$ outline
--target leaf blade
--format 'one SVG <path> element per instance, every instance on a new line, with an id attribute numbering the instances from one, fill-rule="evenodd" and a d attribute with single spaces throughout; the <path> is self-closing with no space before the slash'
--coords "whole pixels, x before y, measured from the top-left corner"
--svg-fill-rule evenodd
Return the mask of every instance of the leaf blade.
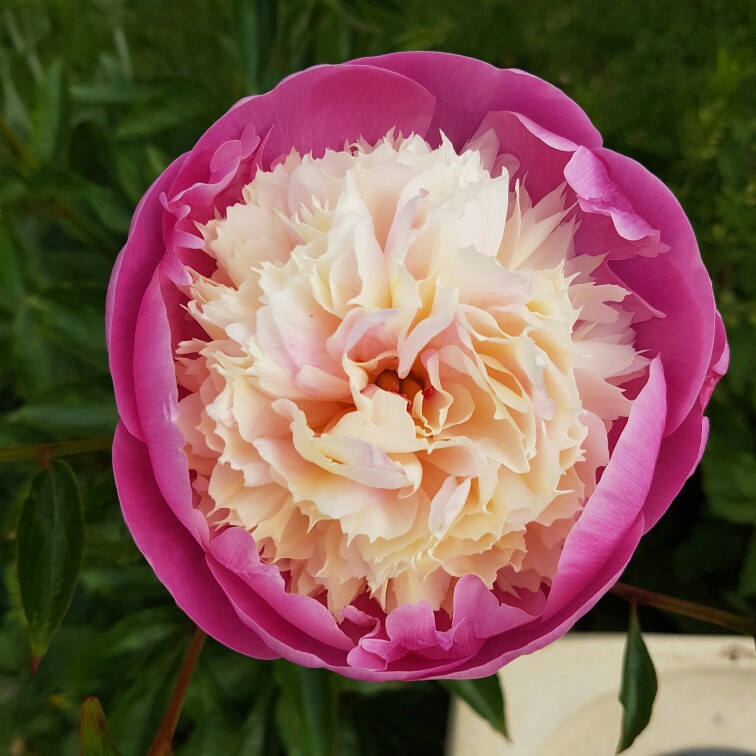
<path id="1" fill-rule="evenodd" d="M 631 615 L 623 660 L 622 680 L 619 695 L 623 708 L 620 739 L 617 749 L 618 754 L 629 748 L 647 726 L 650 720 L 658 686 L 657 676 L 652 660 L 642 637 L 635 607 L 631 608 Z"/>
<path id="2" fill-rule="evenodd" d="M 257 696 L 241 729 L 237 756 L 264 756 L 271 751 L 270 737 L 271 719 L 271 709 L 274 689 L 271 680 L 265 680 L 262 686 L 262 692 Z"/>
<path id="3" fill-rule="evenodd" d="M 280 693 L 276 714 L 279 734 L 288 752 L 305 756 L 333 756 L 336 747 L 335 736 L 338 729 L 338 696 L 333 674 L 324 670 L 304 668 L 288 662 L 278 661 L 275 665 L 275 677 Z"/>
<path id="4" fill-rule="evenodd" d="M 495 730 L 508 739 L 508 734 L 504 693 L 498 675 L 495 674 L 485 678 L 466 680 L 444 680 L 439 683 L 453 695 L 461 699 L 492 726 Z"/>
<path id="5" fill-rule="evenodd" d="M 63 151 L 68 123 L 67 84 L 61 61 L 57 59 L 45 73 L 38 87 L 37 99 L 32 122 L 32 153 L 42 163 L 49 163 L 60 157 Z"/>
<path id="6" fill-rule="evenodd" d="M 120 751 L 109 729 L 104 712 L 99 700 L 95 697 L 89 697 L 82 703 L 80 732 L 81 756 L 120 756 Z"/>
<path id="7" fill-rule="evenodd" d="M 28 624 L 33 656 L 40 657 L 44 655 L 54 634 L 70 605 L 77 583 L 83 555 L 84 537 L 84 523 L 81 498 L 73 472 L 67 464 L 60 460 L 52 460 L 47 468 L 39 473 L 33 481 L 19 519 L 17 534 L 18 550 L 17 560 L 18 576 L 21 599 Z"/>
<path id="8" fill-rule="evenodd" d="M 743 565 L 741 569 L 738 586 L 738 593 L 743 596 L 752 596 L 756 595 L 756 530 L 755 530 L 747 549 Z"/>

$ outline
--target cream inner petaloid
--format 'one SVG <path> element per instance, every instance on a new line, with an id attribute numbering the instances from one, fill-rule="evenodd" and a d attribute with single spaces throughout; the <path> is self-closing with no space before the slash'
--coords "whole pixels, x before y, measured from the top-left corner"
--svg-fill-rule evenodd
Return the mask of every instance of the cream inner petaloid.
<path id="1" fill-rule="evenodd" d="M 458 155 L 446 139 L 434 150 L 421 137 L 389 138 L 375 145 L 355 144 L 317 159 L 294 152 L 244 187 L 242 200 L 201 228 L 205 252 L 217 265 L 209 278 L 193 271 L 186 309 L 206 335 L 180 343 L 175 361 L 180 387 L 179 418 L 198 508 L 214 528 L 239 527 L 249 530 L 263 559 L 280 568 L 289 591 L 314 596 L 339 619 L 344 608 L 365 592 L 387 612 L 402 604 L 423 601 L 451 613 L 454 587 L 461 575 L 476 574 L 488 587 L 511 593 L 548 586 L 567 536 L 609 457 L 607 435 L 612 423 L 630 412 L 621 386 L 644 371 L 647 361 L 633 349 L 632 316 L 620 305 L 629 292 L 593 276 L 603 257 L 574 253 L 575 221 L 561 186 L 534 204 L 522 183 L 511 182 L 506 170 L 487 164 L 486 138 Z"/>

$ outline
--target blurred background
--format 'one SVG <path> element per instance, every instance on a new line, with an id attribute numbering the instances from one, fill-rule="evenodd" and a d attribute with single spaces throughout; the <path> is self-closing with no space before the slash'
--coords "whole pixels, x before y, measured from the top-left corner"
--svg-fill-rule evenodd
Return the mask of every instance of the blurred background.
<path id="1" fill-rule="evenodd" d="M 116 420 L 104 344 L 103 313 L 107 279 L 140 196 L 159 173 L 240 97 L 270 89 L 285 75 L 313 64 L 396 50 L 437 49 L 474 56 L 503 67 L 520 67 L 559 86 L 586 110 L 610 148 L 638 159 L 673 189 L 693 223 L 726 325 L 733 353 L 731 369 L 710 403 L 711 435 L 703 465 L 636 554 L 623 580 L 642 587 L 749 615 L 756 607 L 756 299 L 756 43 L 756 4 L 743 0 L 614 0 L 528 0 L 481 0 L 464 4 L 444 0 L 0 0 L 0 447 L 94 439 L 91 452 L 69 457 L 82 494 L 85 524 L 84 562 L 73 601 L 36 674 L 32 675 L 26 625 L 20 605 L 16 561 L 18 516 L 39 462 L 0 462 L 0 754 L 77 754 L 80 705 L 86 696 L 98 696 L 123 754 L 144 755 L 161 719 L 192 628 L 135 549 L 120 518 L 107 448 Z M 365 685 L 283 664 L 251 661 L 208 641 L 189 692 L 175 742 L 180 756 L 192 754 L 442 754 L 449 690 L 436 683 Z M 625 630 L 628 606 L 608 596 L 579 624 L 582 630 Z M 716 632 L 712 627 L 643 608 L 640 619 L 645 630 Z"/>

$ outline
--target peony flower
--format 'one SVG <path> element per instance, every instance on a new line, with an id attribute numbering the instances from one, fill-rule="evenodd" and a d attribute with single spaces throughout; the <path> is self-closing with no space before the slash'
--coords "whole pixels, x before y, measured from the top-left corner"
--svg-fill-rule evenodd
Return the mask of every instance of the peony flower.
<path id="1" fill-rule="evenodd" d="M 706 438 L 705 405 L 728 360 L 724 332 L 689 223 L 669 190 L 637 163 L 601 147 L 601 138 L 579 107 L 551 85 L 522 72 L 440 53 L 407 53 L 314 68 L 288 78 L 271 92 L 239 102 L 157 180 L 140 203 L 110 283 L 107 320 L 111 366 L 120 416 L 114 447 L 115 474 L 124 515 L 140 549 L 182 609 L 211 636 L 242 653 L 261 658 L 279 657 L 367 680 L 480 677 L 564 634 L 618 579 L 643 534 L 657 521 L 698 463 Z"/>

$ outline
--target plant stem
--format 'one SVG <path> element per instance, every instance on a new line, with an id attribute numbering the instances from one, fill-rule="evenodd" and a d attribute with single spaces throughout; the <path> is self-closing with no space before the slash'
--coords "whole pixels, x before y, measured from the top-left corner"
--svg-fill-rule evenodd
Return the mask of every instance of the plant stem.
<path id="1" fill-rule="evenodd" d="M 182 710 L 184 699 L 190 683 L 202 649 L 207 636 L 201 629 L 196 628 L 180 669 L 175 688 L 158 732 L 146 756 L 168 756 L 171 752 L 172 740 Z"/>
<path id="2" fill-rule="evenodd" d="M 24 445 L 0 448 L 0 463 L 9 462 L 27 461 L 32 460 L 43 461 L 53 456 L 63 456 L 109 450 L 112 446 L 113 441 L 112 437 L 101 437 L 76 441 L 42 444 Z"/>
<path id="3" fill-rule="evenodd" d="M 7 143 L 13 154 L 14 152 L 20 163 L 20 168 L 19 172 L 23 177 L 28 175 L 27 169 L 36 170 L 38 167 L 38 163 L 35 157 L 30 153 L 25 144 L 21 141 L 7 122 L 0 116 L 0 133 Z"/>
<path id="4" fill-rule="evenodd" d="M 730 612 L 713 608 L 685 600 L 671 597 L 619 582 L 609 591 L 635 605 L 644 605 L 710 623 L 747 635 L 756 637 L 756 618 L 747 617 Z"/>

